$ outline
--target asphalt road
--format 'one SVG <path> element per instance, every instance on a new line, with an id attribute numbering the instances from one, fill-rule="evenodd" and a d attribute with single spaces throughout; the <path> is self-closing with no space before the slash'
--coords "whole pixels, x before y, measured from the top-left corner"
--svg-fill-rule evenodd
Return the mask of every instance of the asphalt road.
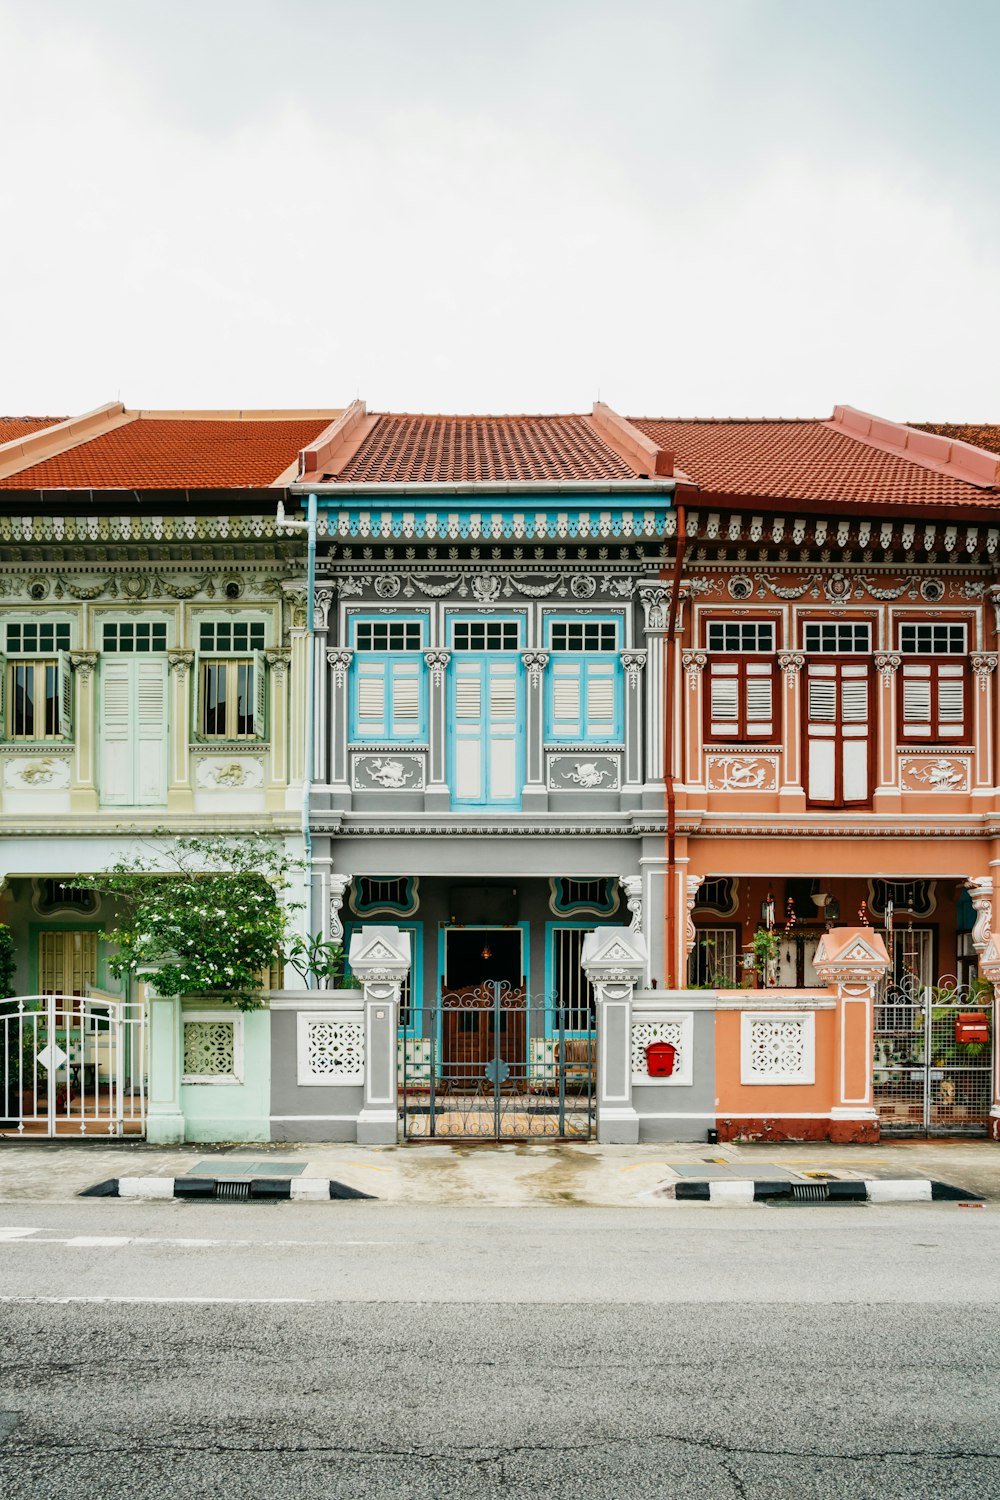
<path id="1" fill-rule="evenodd" d="M 546 1496 L 580 1500 L 780 1500 L 1000 1496 L 1000 1214 L 950 1205 L 839 1208 L 489 1209 L 406 1208 L 381 1204 L 182 1205 L 105 1203 L 3 1205 L 0 1219 L 0 1496 L 21 1497 L 282 1497 L 329 1500 Z"/>

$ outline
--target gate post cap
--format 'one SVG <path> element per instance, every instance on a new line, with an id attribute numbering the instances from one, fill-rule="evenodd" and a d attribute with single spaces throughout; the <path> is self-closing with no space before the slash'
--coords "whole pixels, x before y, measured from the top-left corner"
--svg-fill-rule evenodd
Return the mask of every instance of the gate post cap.
<path id="1" fill-rule="evenodd" d="M 352 973 L 363 983 L 379 980 L 402 981 L 410 969 L 411 957 L 410 934 L 395 927 L 365 926 L 352 934 L 349 952 L 349 960 Z"/>
<path id="2" fill-rule="evenodd" d="M 995 984 L 1000 983 L 1000 933 L 991 933 L 985 948 L 980 957 L 979 967 L 981 976 Z"/>
<path id="3" fill-rule="evenodd" d="M 824 933 L 820 939 L 813 962 L 817 973 L 828 982 L 845 981 L 859 983 L 872 983 L 890 968 L 891 961 L 882 936 L 869 927 L 840 927 Z"/>
<path id="4" fill-rule="evenodd" d="M 581 964 L 589 980 L 598 983 L 613 980 L 639 982 L 645 971 L 647 952 L 645 938 L 641 932 L 627 926 L 598 928 L 586 933 L 581 956 Z"/>

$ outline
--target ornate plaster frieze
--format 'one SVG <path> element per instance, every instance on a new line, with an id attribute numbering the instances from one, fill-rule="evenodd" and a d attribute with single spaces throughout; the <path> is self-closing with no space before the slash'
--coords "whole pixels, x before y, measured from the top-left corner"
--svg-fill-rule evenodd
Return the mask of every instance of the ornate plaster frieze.
<path id="1" fill-rule="evenodd" d="M 519 595 L 529 598 L 569 597 L 582 602 L 601 594 L 616 600 L 630 600 L 635 590 L 635 579 L 606 572 L 596 579 L 589 571 L 526 574 L 501 567 L 483 572 L 481 565 L 471 564 L 447 574 L 411 572 L 387 573 L 383 571 L 342 575 L 333 584 L 342 599 L 361 598 L 368 589 L 382 600 L 389 601 L 401 597 L 411 599 L 417 595 L 432 599 L 454 596 L 487 605 Z M 581 562 L 581 567 L 592 567 L 592 561 Z"/>

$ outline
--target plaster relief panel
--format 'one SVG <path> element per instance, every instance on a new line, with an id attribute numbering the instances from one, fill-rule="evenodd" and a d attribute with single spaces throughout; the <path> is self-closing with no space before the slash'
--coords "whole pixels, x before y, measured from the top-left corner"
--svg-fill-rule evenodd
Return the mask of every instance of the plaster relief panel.
<path id="1" fill-rule="evenodd" d="M 4 786 L 10 789 L 30 791 L 48 791 L 61 790 L 69 787 L 71 778 L 71 765 L 69 757 L 38 755 L 7 760 L 4 767 Z"/>
<path id="2" fill-rule="evenodd" d="M 264 761 L 259 757 L 233 755 L 197 759 L 195 763 L 195 784 L 196 788 L 224 791 L 240 791 L 255 790 L 263 786 L 264 778 Z"/>
<path id="3" fill-rule="evenodd" d="M 388 752 L 384 754 L 356 755 L 353 761 L 353 785 L 356 790 L 382 789 L 387 790 L 422 790 L 424 786 L 424 763 L 422 757 L 411 754 L 396 754 Z"/>
<path id="4" fill-rule="evenodd" d="M 902 790 L 940 792 L 968 792 L 970 785 L 970 762 L 968 758 L 951 755 L 904 758 L 900 762 L 900 781 Z"/>
<path id="5" fill-rule="evenodd" d="M 707 757 L 706 772 L 708 789 L 714 791 L 776 791 L 778 784 L 778 760 L 776 756 L 747 753 L 732 755 L 711 755 Z"/>
<path id="6" fill-rule="evenodd" d="M 616 791 L 620 788 L 620 763 L 618 757 L 609 755 L 582 753 L 550 756 L 548 762 L 548 785 L 551 790 L 593 790 Z"/>

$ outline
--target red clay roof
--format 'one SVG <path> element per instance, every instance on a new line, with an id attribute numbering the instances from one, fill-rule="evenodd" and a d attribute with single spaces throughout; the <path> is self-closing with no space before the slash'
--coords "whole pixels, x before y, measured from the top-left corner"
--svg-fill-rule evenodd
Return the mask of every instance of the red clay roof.
<path id="1" fill-rule="evenodd" d="M 20 490 L 73 488 L 112 489 L 235 488 L 268 486 L 297 459 L 298 452 L 329 424 L 329 418 L 291 419 L 233 419 L 139 418 L 0 480 L 0 488 Z"/>
<path id="2" fill-rule="evenodd" d="M 35 433 L 40 430 L 65 420 L 64 417 L 0 417 L 0 444 Z"/>
<path id="3" fill-rule="evenodd" d="M 373 429 L 334 479 L 344 483 L 443 483 L 561 481 L 628 481 L 636 477 L 632 468 L 599 437 L 587 419 L 578 415 L 544 416 L 465 416 L 381 414 Z"/>
<path id="4" fill-rule="evenodd" d="M 630 418 L 641 431 L 675 454 L 676 467 L 708 493 L 764 499 L 815 501 L 845 501 L 874 504 L 997 504 L 1000 497 L 975 485 L 934 471 L 895 453 L 885 452 L 834 429 L 821 420 L 688 419 Z"/>
<path id="5" fill-rule="evenodd" d="M 907 424 L 920 430 L 939 435 L 950 439 L 962 441 L 996 453 L 1000 453 L 1000 424 L 954 423 L 934 423 L 927 422 Z"/>

